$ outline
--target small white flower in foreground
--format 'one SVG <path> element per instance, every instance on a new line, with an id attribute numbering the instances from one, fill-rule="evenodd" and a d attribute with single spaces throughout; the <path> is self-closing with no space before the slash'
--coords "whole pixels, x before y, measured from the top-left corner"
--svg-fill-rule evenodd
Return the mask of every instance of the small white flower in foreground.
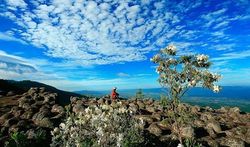
<path id="1" fill-rule="evenodd" d="M 177 147 L 183 147 L 185 146 L 179 143 Z"/>
<path id="2" fill-rule="evenodd" d="M 220 90 L 220 89 L 218 85 L 214 85 L 213 88 L 214 93 L 215 92 L 219 92 Z"/>
<path id="3" fill-rule="evenodd" d="M 60 128 L 64 130 L 66 125 L 63 123 L 62 123 L 58 126 L 60 126 Z"/>

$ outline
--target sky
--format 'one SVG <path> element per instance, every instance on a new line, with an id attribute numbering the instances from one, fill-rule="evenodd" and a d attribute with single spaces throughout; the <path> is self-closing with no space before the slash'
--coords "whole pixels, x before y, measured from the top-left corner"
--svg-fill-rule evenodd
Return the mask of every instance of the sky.
<path id="1" fill-rule="evenodd" d="M 97 0 L 93 1 L 81 0 L 0 0 L 0 78 L 16 80 L 32 80 L 48 84 L 64 90 L 74 91 L 79 90 L 107 90 L 115 86 L 119 89 L 148 88 L 161 87 L 157 82 L 158 75 L 155 71 L 156 65 L 150 62 L 150 58 L 160 50 L 170 44 L 176 45 L 180 54 L 207 54 L 213 63 L 211 70 L 224 76 L 218 84 L 224 86 L 250 86 L 250 0 L 225 0 L 221 1 L 205 0 L 143 0 L 139 1 L 133 0 Z"/>

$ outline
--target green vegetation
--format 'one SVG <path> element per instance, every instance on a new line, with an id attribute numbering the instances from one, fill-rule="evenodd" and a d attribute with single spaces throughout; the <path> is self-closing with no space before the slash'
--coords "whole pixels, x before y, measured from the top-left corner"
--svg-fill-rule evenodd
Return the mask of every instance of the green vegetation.
<path id="1" fill-rule="evenodd" d="M 10 134 L 10 136 L 5 143 L 5 146 L 8 147 L 22 147 L 35 146 L 39 147 L 42 146 L 46 146 L 47 143 L 46 142 L 47 140 L 46 131 L 42 129 L 38 129 L 35 133 L 33 137 L 32 135 L 33 138 L 29 138 L 27 134 L 22 131 L 18 132 L 14 132 Z"/>
<path id="2" fill-rule="evenodd" d="M 144 97 L 144 93 L 143 95 L 142 89 L 138 89 L 137 93 L 136 91 L 135 99 L 143 99 Z"/>

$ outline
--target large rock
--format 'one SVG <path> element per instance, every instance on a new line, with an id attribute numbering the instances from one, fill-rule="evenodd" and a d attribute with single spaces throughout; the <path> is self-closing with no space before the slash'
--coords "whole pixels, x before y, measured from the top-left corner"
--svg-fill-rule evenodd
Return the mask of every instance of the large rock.
<path id="1" fill-rule="evenodd" d="M 194 138 L 195 134 L 194 132 L 194 128 L 191 126 L 187 126 L 182 128 L 181 129 L 181 135 L 186 138 Z"/>
<path id="2" fill-rule="evenodd" d="M 2 125 L 5 127 L 9 127 L 15 124 L 19 121 L 16 117 L 13 117 L 5 121 L 6 122 Z"/>
<path id="3" fill-rule="evenodd" d="M 156 112 L 156 111 L 155 107 L 151 106 L 146 106 L 146 110 L 152 113 Z"/>
<path id="4" fill-rule="evenodd" d="M 129 106 L 129 110 L 130 110 L 135 113 L 139 110 L 139 106 L 138 105 L 134 103 L 130 103 Z"/>
<path id="5" fill-rule="evenodd" d="M 157 135 L 155 136 L 160 136 L 162 134 L 162 130 L 160 128 L 156 123 L 152 123 L 148 128 L 148 131 L 152 134 Z"/>
<path id="6" fill-rule="evenodd" d="M 222 130 L 220 125 L 219 122 L 218 122 L 214 120 L 215 121 L 212 121 L 207 124 L 207 128 L 212 128 L 216 133 L 220 133 Z"/>
<path id="7" fill-rule="evenodd" d="M 32 109 L 30 109 L 26 111 L 19 117 L 22 119 L 31 119 L 34 113 L 33 113 Z"/>
<path id="8" fill-rule="evenodd" d="M 34 120 L 34 123 L 38 126 L 48 128 L 54 128 L 53 123 L 48 117 L 44 117 L 44 118 L 37 120 L 39 119 Z"/>
<path id="9" fill-rule="evenodd" d="M 229 111 L 231 113 L 235 113 L 239 114 L 240 113 L 240 109 L 237 107 L 232 107 L 234 108 L 230 108 Z"/>
<path id="10" fill-rule="evenodd" d="M 43 100 L 44 105 L 46 103 L 52 104 L 51 105 L 55 104 L 55 102 L 57 94 L 56 93 L 53 93 L 49 94 L 45 96 L 44 97 L 44 102 Z"/>
<path id="11" fill-rule="evenodd" d="M 137 104 L 139 107 L 139 109 L 144 109 L 145 107 L 145 103 L 144 105 L 143 101 L 139 100 L 138 99 Z"/>
<path id="12" fill-rule="evenodd" d="M 86 108 L 82 105 L 76 104 L 75 106 L 74 104 L 72 111 L 77 114 L 77 113 L 85 111 L 83 110 Z"/>
<path id="13" fill-rule="evenodd" d="M 154 120 L 153 119 L 150 115 L 135 115 L 134 118 L 140 120 L 142 120 L 148 123 L 149 124 L 153 123 Z"/>
<path id="14" fill-rule="evenodd" d="M 55 106 L 54 104 L 51 110 L 52 113 L 57 113 L 57 115 L 53 117 L 53 119 L 57 119 L 63 117 L 65 113 L 65 111 L 63 107 L 56 104 Z"/>
<path id="15" fill-rule="evenodd" d="M 223 139 L 220 143 L 221 146 L 225 146 L 236 147 L 245 147 L 245 145 L 244 141 L 240 140 L 242 139 L 232 137 L 228 137 L 230 138 Z"/>

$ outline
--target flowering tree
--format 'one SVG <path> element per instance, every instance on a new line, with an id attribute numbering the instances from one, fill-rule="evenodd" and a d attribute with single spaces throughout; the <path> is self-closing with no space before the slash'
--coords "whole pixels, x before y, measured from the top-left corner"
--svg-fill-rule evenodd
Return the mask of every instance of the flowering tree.
<path id="1" fill-rule="evenodd" d="M 215 92 L 220 92 L 220 86 L 213 84 L 220 79 L 220 75 L 212 73 L 208 70 L 211 64 L 212 63 L 208 61 L 209 57 L 203 54 L 193 55 L 180 55 L 180 56 L 176 54 L 176 48 L 174 45 L 170 45 L 161 51 L 150 60 L 158 65 L 156 72 L 160 75 L 158 80 L 160 84 L 168 89 L 169 96 L 173 101 L 174 103 L 178 103 L 180 99 L 191 87 L 200 86 L 213 90 Z"/>

